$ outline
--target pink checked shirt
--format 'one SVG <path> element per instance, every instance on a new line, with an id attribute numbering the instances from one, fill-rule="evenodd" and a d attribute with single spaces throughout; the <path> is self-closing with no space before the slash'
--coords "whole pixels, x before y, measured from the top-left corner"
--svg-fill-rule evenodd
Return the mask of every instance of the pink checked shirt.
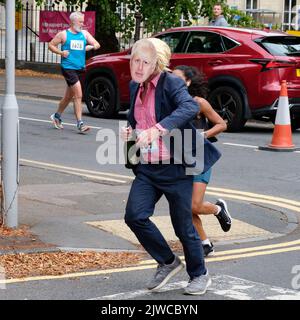
<path id="1" fill-rule="evenodd" d="M 143 85 L 141 84 L 138 91 L 137 96 L 135 103 L 134 113 L 134 117 L 136 121 L 136 130 L 139 131 L 148 129 L 156 125 L 157 123 L 155 112 L 155 89 L 160 77 L 160 73 L 149 82 L 146 96 L 144 97 L 144 101 L 141 100 L 141 95 L 144 89 Z M 156 150 L 150 151 L 147 153 L 142 153 L 144 161 L 152 163 L 161 160 L 166 160 L 170 159 L 170 155 L 168 150 L 163 142 L 160 136 L 156 142 L 155 140 L 157 146 Z M 162 130 L 163 128 L 159 125 L 156 126 Z"/>

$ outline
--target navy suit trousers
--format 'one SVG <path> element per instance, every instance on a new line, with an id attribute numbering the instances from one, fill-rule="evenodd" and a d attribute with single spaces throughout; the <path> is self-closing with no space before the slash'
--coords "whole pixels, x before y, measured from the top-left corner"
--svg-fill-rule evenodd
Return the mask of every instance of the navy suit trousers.
<path id="1" fill-rule="evenodd" d="M 187 271 L 191 278 L 204 274 L 206 271 L 201 240 L 192 223 L 192 213 L 191 206 L 193 182 L 193 176 L 189 176 L 185 175 L 185 169 L 182 165 L 176 164 L 139 164 L 135 170 L 136 177 L 133 182 L 126 207 L 125 222 L 135 234 L 137 238 L 146 250 L 159 264 L 163 264 L 172 258 L 173 253 L 163 236 L 156 226 L 149 218 L 153 215 L 156 204 L 163 194 L 168 201 L 171 220 L 176 235 L 182 243 L 185 256 Z"/>

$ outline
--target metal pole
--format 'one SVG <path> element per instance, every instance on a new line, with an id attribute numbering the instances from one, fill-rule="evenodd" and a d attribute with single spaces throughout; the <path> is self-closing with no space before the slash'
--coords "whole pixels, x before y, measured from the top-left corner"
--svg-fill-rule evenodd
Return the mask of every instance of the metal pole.
<path id="1" fill-rule="evenodd" d="M 27 1 L 26 6 L 26 22 L 25 37 L 25 61 L 27 61 L 28 49 L 28 19 L 29 5 Z"/>
<path id="2" fill-rule="evenodd" d="M 18 137 L 19 133 L 18 126 L 18 106 L 15 94 L 15 0 L 6 1 L 6 55 L 5 60 L 6 68 L 6 91 L 2 108 L 2 136 L 2 184 L 4 195 L 3 199 L 2 212 L 4 222 L 7 227 L 14 228 L 18 226 L 18 209 L 17 205 L 19 161 L 18 148 Z"/>
<path id="3" fill-rule="evenodd" d="M 134 40 L 135 42 L 140 39 L 140 32 L 141 26 L 140 28 L 142 16 L 140 12 L 136 12 L 134 15 L 135 19 L 136 19 L 135 28 Z"/>

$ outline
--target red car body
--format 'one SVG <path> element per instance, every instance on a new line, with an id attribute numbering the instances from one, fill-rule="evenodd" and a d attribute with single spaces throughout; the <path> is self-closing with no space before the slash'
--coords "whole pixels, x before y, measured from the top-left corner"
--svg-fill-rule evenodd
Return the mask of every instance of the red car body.
<path id="1" fill-rule="evenodd" d="M 274 120 L 279 96 L 281 81 L 287 80 L 292 123 L 294 128 L 300 127 L 300 37 L 293 36 L 283 32 L 277 31 L 224 27 L 186 27 L 169 29 L 154 36 L 167 42 L 172 49 L 171 69 L 178 65 L 189 65 L 197 67 L 204 72 L 207 77 L 210 91 L 208 100 L 219 114 L 228 121 L 228 128 L 231 132 L 240 130 L 248 119 L 252 118 L 259 119 Z M 129 104 L 129 82 L 131 78 L 129 69 L 130 49 L 126 51 L 95 56 L 87 61 L 86 70 L 82 82 L 84 89 L 84 99 L 91 114 L 98 117 L 110 117 L 120 110 L 126 110 Z"/>

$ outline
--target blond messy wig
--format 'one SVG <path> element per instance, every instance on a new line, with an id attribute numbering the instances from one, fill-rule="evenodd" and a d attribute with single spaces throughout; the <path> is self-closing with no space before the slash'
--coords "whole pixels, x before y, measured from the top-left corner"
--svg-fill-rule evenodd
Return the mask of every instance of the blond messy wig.
<path id="1" fill-rule="evenodd" d="M 156 50 L 157 56 L 157 64 L 156 71 L 161 72 L 166 71 L 170 71 L 170 69 L 168 68 L 170 61 L 171 55 L 171 51 L 169 46 L 163 41 L 157 38 L 148 38 L 148 39 L 154 46 Z"/>

